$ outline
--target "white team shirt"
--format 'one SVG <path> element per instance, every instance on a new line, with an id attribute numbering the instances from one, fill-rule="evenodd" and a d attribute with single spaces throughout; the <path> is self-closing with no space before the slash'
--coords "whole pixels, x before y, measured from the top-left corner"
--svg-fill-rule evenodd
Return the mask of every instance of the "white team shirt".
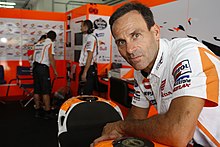
<path id="1" fill-rule="evenodd" d="M 54 48 L 54 44 L 51 40 L 51 39 L 48 38 L 43 41 L 41 41 L 36 44 L 35 45 L 34 55 L 33 58 L 34 56 L 34 61 L 40 63 L 40 64 L 44 64 L 48 66 L 50 66 L 49 55 L 49 54 L 53 54 L 54 55 L 55 53 Z"/>
<path id="2" fill-rule="evenodd" d="M 84 43 L 83 44 L 80 56 L 79 62 L 79 66 L 85 66 L 86 64 L 86 62 L 88 55 L 89 50 L 91 52 L 93 52 L 93 58 L 91 64 L 92 66 L 93 64 L 96 60 L 97 53 L 96 46 L 97 44 L 95 36 L 94 36 L 91 34 L 86 34 Z"/>
<path id="3" fill-rule="evenodd" d="M 196 142 L 204 146 L 220 146 L 220 99 L 220 79 L 219 81 L 220 73 L 220 62 L 219 58 L 214 55 L 207 47 L 193 39 L 187 38 L 178 38 L 170 41 L 163 39 L 160 40 L 160 48 L 155 63 L 151 72 L 147 78 L 142 75 L 140 71 L 134 71 L 135 83 L 134 87 L 135 89 L 135 93 L 132 102 L 132 104 L 138 107 L 145 108 L 149 108 L 149 101 L 155 106 L 159 114 L 162 114 L 167 112 L 171 102 L 174 99 L 181 96 L 192 96 L 201 98 L 206 100 L 205 106 L 199 116 L 198 123 L 193 138 Z"/>

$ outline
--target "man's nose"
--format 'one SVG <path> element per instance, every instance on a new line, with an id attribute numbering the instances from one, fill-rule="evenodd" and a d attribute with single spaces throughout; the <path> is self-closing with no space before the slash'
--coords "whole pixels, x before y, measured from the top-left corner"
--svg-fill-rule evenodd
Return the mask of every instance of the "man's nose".
<path id="1" fill-rule="evenodd" d="M 135 51 L 135 46 L 133 42 L 129 41 L 128 43 L 127 41 L 127 51 L 128 53 L 132 53 L 133 51 L 134 49 Z"/>

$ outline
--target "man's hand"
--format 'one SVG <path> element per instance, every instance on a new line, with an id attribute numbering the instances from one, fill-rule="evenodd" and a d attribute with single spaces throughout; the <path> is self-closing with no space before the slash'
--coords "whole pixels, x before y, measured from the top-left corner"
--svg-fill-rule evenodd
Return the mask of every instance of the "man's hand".
<path id="1" fill-rule="evenodd" d="M 87 73 L 83 73 L 81 76 L 81 81 L 86 82 L 88 80 L 86 79 Z"/>
<path id="2" fill-rule="evenodd" d="M 119 138 L 123 136 L 123 131 L 121 129 L 121 125 L 123 121 L 116 121 L 118 122 L 110 123 L 106 124 L 106 125 L 103 130 L 102 132 L 102 136 L 94 140 L 94 142 L 89 146 L 92 147 L 93 147 L 98 143 L 102 141 L 109 140 L 113 140 Z"/>
<path id="3" fill-rule="evenodd" d="M 55 69 L 54 74 L 56 80 L 58 76 L 58 74 L 56 70 Z"/>

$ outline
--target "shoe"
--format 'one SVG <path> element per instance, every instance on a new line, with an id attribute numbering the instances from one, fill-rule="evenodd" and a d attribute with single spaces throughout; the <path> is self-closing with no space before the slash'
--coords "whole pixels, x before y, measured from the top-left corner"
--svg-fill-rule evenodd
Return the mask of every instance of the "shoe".
<path id="1" fill-rule="evenodd" d="M 42 118 L 42 109 L 35 109 L 35 118 Z"/>
<path id="2" fill-rule="evenodd" d="M 55 114 L 51 111 L 44 111 L 44 116 L 42 117 L 46 120 L 52 119 L 56 119 L 57 118 L 56 114 Z"/>

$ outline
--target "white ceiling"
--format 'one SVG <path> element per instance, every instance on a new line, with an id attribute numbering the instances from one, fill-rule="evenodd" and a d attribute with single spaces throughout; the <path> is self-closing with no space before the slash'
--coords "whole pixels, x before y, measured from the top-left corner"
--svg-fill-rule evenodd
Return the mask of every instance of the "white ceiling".
<path id="1" fill-rule="evenodd" d="M 53 4 L 59 3 L 70 5 L 75 5 L 75 7 L 78 7 L 85 4 L 89 3 L 93 3 L 109 5 L 114 5 L 120 3 L 124 1 L 127 1 L 125 0 L 43 0 L 46 1 L 52 1 Z M 15 2 L 16 4 L 15 8 L 22 9 L 29 9 L 33 7 L 30 7 L 30 5 L 34 5 L 39 1 L 41 0 L 0 0 L 1 1 L 11 2 Z"/>

